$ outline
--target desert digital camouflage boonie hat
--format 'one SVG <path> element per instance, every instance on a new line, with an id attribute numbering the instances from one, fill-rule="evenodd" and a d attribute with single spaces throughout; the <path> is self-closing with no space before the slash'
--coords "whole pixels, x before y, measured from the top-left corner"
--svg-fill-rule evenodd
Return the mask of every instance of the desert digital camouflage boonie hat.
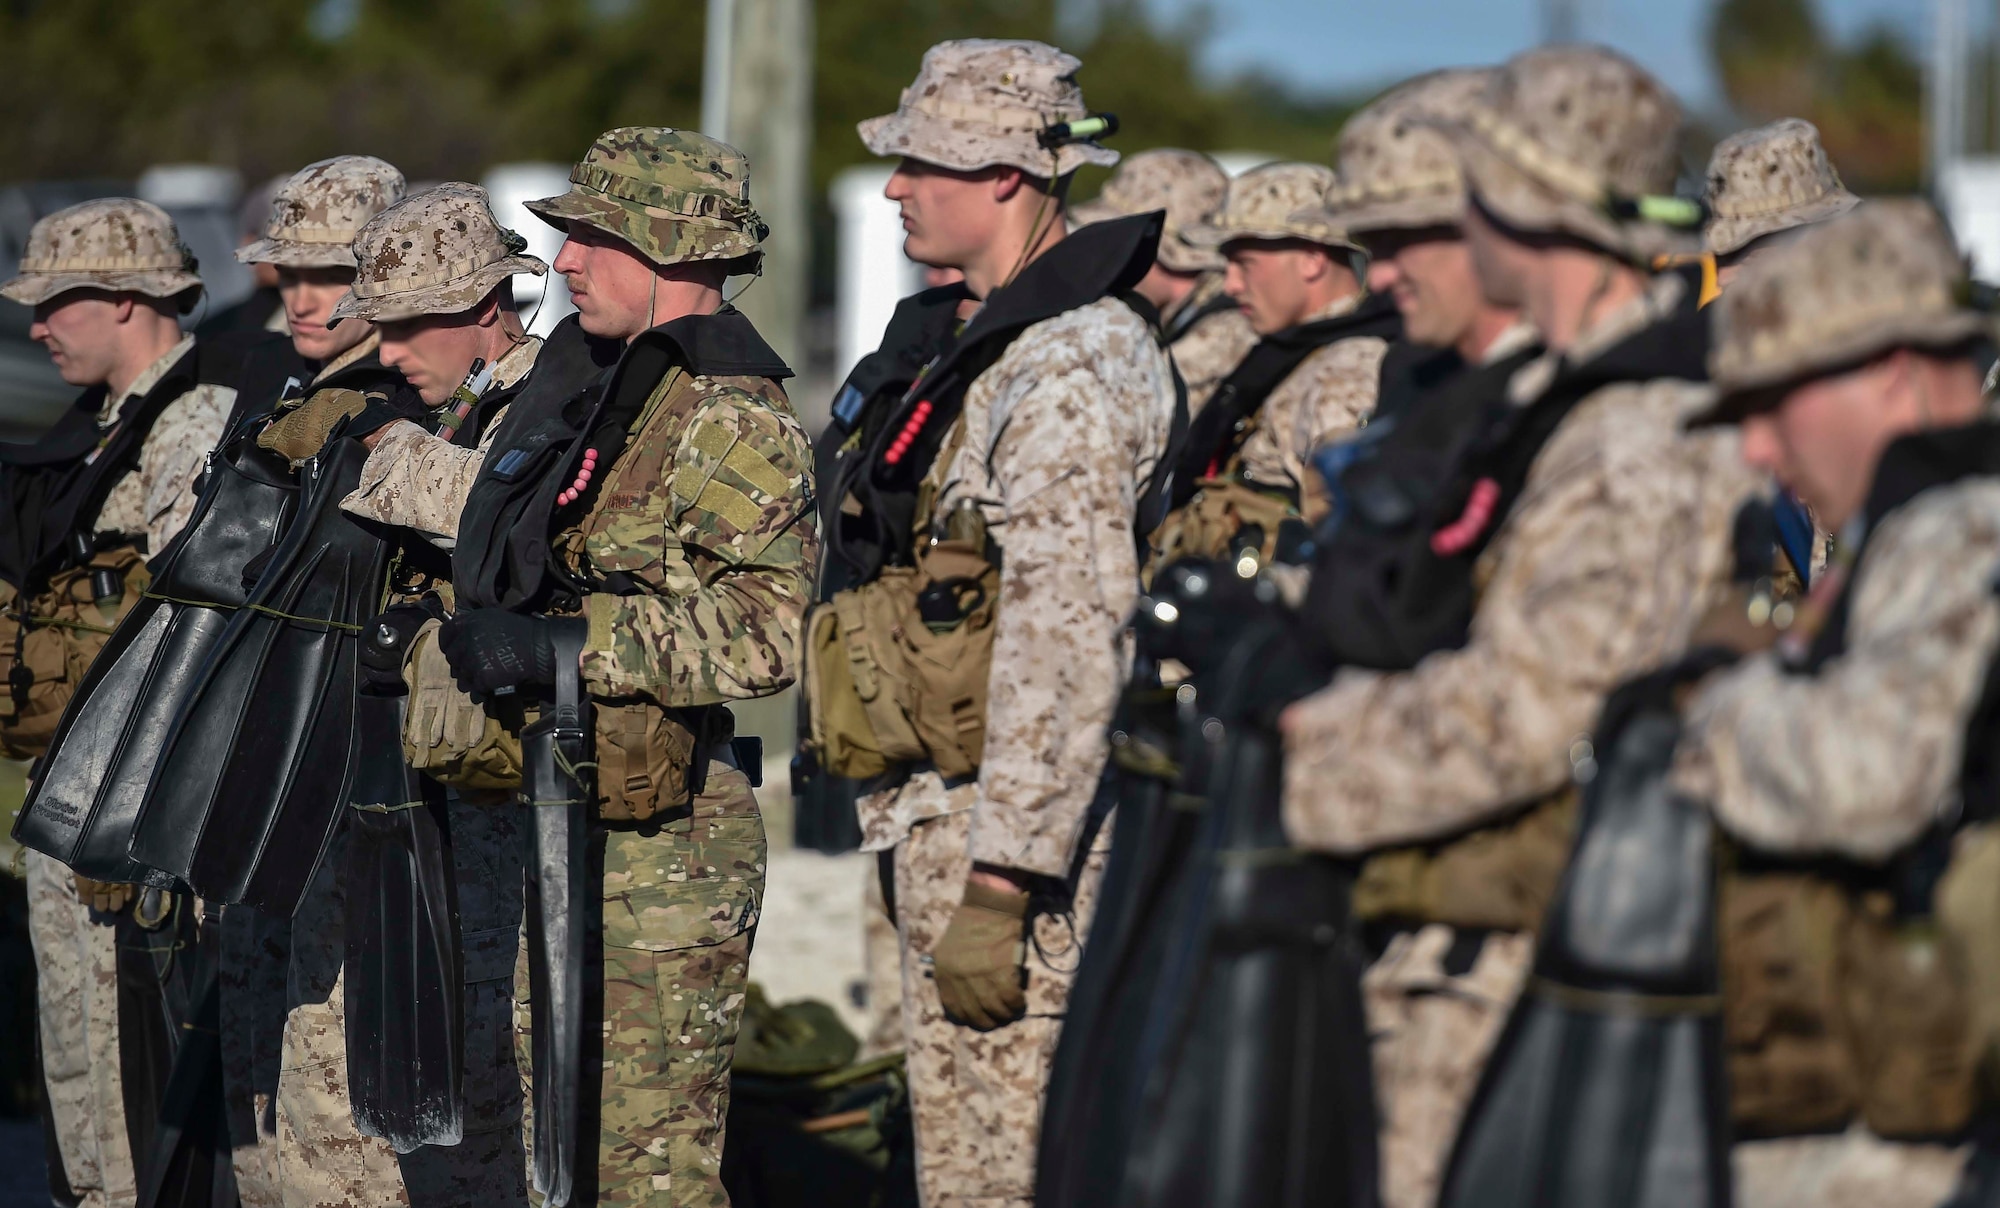
<path id="1" fill-rule="evenodd" d="M 1927 201 L 1908 198 L 1873 202 L 1801 233 L 1795 240 L 1749 262 L 1715 304 L 1709 370 L 1718 401 L 1691 424 L 1730 422 L 1777 404 L 1785 386 L 1857 366 L 1899 347 L 1948 349 L 1993 331 L 1991 318 L 1970 308 L 1967 271 L 1943 219 Z"/>
<path id="2" fill-rule="evenodd" d="M 657 265 L 735 258 L 757 254 L 770 229 L 751 205 L 749 158 L 736 148 L 697 132 L 658 127 L 624 127 L 603 133 L 569 175 L 573 187 L 563 195 L 525 203 L 527 208 L 552 226 L 566 230 L 569 222 L 581 223 L 621 239 Z"/>
<path id="3" fill-rule="evenodd" d="M 403 198 L 407 185 L 400 170 L 376 157 L 349 155 L 320 160 L 293 174 L 275 194 L 262 238 L 236 251 L 238 261 L 302 268 L 355 266 L 352 242 L 369 219 Z"/>
<path id="4" fill-rule="evenodd" d="M 1077 226 L 1164 209 L 1166 217 L 1156 259 L 1166 269 L 1184 274 L 1223 269 L 1226 261 L 1211 247 L 1198 247 L 1184 240 L 1183 232 L 1208 220 L 1226 199 L 1229 175 L 1209 156 L 1189 150 L 1162 148 L 1142 152 L 1125 159 L 1106 181 L 1096 199 L 1070 208 L 1070 220 Z"/>
<path id="5" fill-rule="evenodd" d="M 1555 46 L 1528 51 L 1506 62 L 1461 120 L 1439 123 L 1454 136 L 1467 186 L 1479 204 L 1506 225 L 1525 232 L 1566 234 L 1637 263 L 1650 263 L 1655 256 L 1697 250 L 1702 213 L 1697 201 L 1673 196 L 1682 130 L 1682 110 L 1669 90 L 1637 64 L 1605 47 Z"/>
<path id="6" fill-rule="evenodd" d="M 180 312 L 191 311 L 202 287 L 195 258 L 181 240 L 172 218 L 155 204 L 132 198 L 107 198 L 80 203 L 50 214 L 33 224 L 16 276 L 0 285 L 0 296 L 31 307 L 79 287 L 135 293 L 158 298 L 178 298 Z"/>
<path id="7" fill-rule="evenodd" d="M 1336 147 L 1337 181 L 1324 197 L 1325 219 L 1354 233 L 1386 229 L 1417 229 L 1458 226 L 1464 210 L 1465 195 L 1458 154 L 1449 138 L 1436 127 L 1435 121 L 1462 122 L 1498 73 L 1492 69 L 1454 69 L 1432 72 L 1399 85 L 1351 117 L 1343 128 Z"/>
<path id="8" fill-rule="evenodd" d="M 503 281 L 519 273 L 546 274 L 549 265 L 525 252 L 526 242 L 518 233 L 501 227 L 492 212 L 487 191 L 470 183 L 450 182 L 409 197 L 372 218 L 353 242 L 358 270 L 350 292 L 334 308 L 328 326 L 348 317 L 390 322 L 426 315 L 460 313 L 478 305 Z"/>
<path id="9" fill-rule="evenodd" d="M 1706 250 L 1721 257 L 1736 253 L 1762 237 L 1833 218 L 1859 205 L 1859 198 L 1847 190 L 1825 153 L 1817 128 L 1805 120 L 1790 118 L 1730 136 L 1716 146 L 1708 166 L 1705 200 L 1711 212 L 1705 232 Z"/>
<path id="10" fill-rule="evenodd" d="M 1109 167 L 1118 163 L 1119 153 L 1090 141 L 1066 142 L 1053 151 L 1042 146 L 1039 135 L 1057 124 L 1080 121 L 1091 115 L 1074 74 L 1083 66 L 1076 57 L 1042 42 L 1021 40 L 971 39 L 941 42 L 926 51 L 916 81 L 903 90 L 895 113 L 861 121 L 856 129 L 869 151 L 878 156 L 905 157 L 955 170 L 972 171 L 1004 164 L 1045 179 L 1066 175 L 1086 163 Z"/>
<path id="11" fill-rule="evenodd" d="M 1198 246 L 1219 247 L 1238 240 L 1299 240 L 1360 252 L 1345 229 L 1328 215 L 1323 204 L 1327 192 L 1336 182 L 1335 172 L 1325 165 L 1297 162 L 1264 164 L 1237 177 L 1229 183 L 1226 200 L 1210 221 L 1187 231 L 1184 238 Z"/>

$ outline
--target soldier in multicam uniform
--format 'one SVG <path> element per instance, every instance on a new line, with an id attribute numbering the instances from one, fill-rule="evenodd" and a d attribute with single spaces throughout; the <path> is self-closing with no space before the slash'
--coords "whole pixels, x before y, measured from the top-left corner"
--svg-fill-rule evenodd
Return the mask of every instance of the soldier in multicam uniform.
<path id="1" fill-rule="evenodd" d="M 1330 686 L 1286 711 L 1285 824 L 1296 844 L 1368 858 L 1356 887 L 1356 915 L 1391 939 L 1367 978 L 1383 1126 L 1384 1202 L 1397 1208 L 1434 1203 L 1447 1146 L 1531 959 L 1532 937 L 1567 853 L 1574 808 L 1570 753 L 1616 683 L 1679 653 L 1727 577 L 1733 517 L 1756 485 L 1726 438 L 1681 435 L 1680 422 L 1701 401 L 1698 316 L 1681 276 L 1648 277 L 1639 267 L 1687 238 L 1639 203 L 1672 187 L 1681 111 L 1664 88 L 1637 66 L 1606 49 L 1569 47 L 1531 51 L 1509 62 L 1458 123 L 1451 123 L 1470 200 L 1463 221 L 1483 293 L 1495 304 L 1523 307 L 1550 349 L 1509 382 L 1510 430 L 1476 444 L 1455 472 L 1450 506 L 1417 533 L 1443 598 L 1455 594 L 1465 612 L 1462 627 L 1401 671 L 1341 669 Z"/>
<path id="2" fill-rule="evenodd" d="M 45 217 L 31 230 L 18 275 L 0 287 L 0 295 L 35 309 L 30 335 L 45 344 L 64 381 L 87 389 L 77 408 L 37 445 L 6 457 L 0 472 L 0 523 L 8 524 L 4 572 L 8 627 L 0 671 L 25 671 L 30 691 L 16 691 L 0 729 L 8 756 L 29 759 L 45 752 L 64 702 L 115 622 L 145 584 L 142 557 L 163 550 L 193 512 L 195 483 L 234 403 L 235 389 L 203 380 L 193 336 L 182 336 L 177 316 L 193 308 L 203 285 L 169 215 L 145 201 L 110 199 L 83 203 Z M 116 925 L 132 908 L 135 887 L 74 879 L 57 861 L 32 851 L 26 856 L 30 927 L 39 978 L 41 1058 L 50 1120 L 68 1189 L 86 1206 L 130 1204 L 136 1193 L 120 1067 Z M 89 604 L 91 568 L 113 568 L 126 580 L 122 599 Z M 64 556 L 71 530 L 96 536 L 94 552 L 80 563 Z M 67 527 L 49 524 L 67 508 L 74 512 Z"/>
<path id="3" fill-rule="evenodd" d="M 732 752 L 726 702 L 774 694 L 794 681 L 797 627 L 809 598 L 818 542 L 810 485 L 811 445 L 779 382 L 790 373 L 721 294 L 726 276 L 755 271 L 767 228 L 750 204 L 747 160 L 738 150 L 694 132 L 638 127 L 604 133 L 571 173 L 572 190 L 528 207 L 569 236 L 554 265 L 568 280 L 584 332 L 640 349 L 667 348 L 673 359 L 656 380 L 628 382 L 619 397 L 644 398 L 626 438 L 586 428 L 585 444 L 617 452 L 572 456 L 550 525 L 516 540 L 552 543 L 564 579 L 586 590 L 556 603 L 558 615 L 507 611 L 464 573 L 454 579 L 461 609 L 439 636 L 461 686 L 481 697 L 512 686 L 546 694 L 556 681 L 555 642 L 560 628 L 582 637 L 581 675 L 595 710 L 603 892 L 604 1060 L 596 1181 L 599 1204 L 724 1205 L 720 1166 L 732 1057 L 764 882 L 765 837 L 750 783 Z M 488 472 L 474 485 L 458 540 L 459 567 L 484 543 L 510 540 L 479 520 L 489 488 L 506 493 L 505 477 Z M 517 405 L 487 456 L 491 472 L 539 422 Z"/>
<path id="4" fill-rule="evenodd" d="M 1069 215 L 1074 226 L 1161 209 L 1167 214 L 1154 266 L 1133 290 L 1156 307 L 1169 350 L 1186 387 L 1190 414 L 1198 414 L 1218 386 L 1258 339 L 1242 309 L 1225 291 L 1226 260 L 1212 247 L 1189 243 L 1184 233 L 1209 221 L 1224 202 L 1230 180 L 1214 159 L 1197 152 L 1163 147 L 1136 154 L 1119 165 L 1093 201 L 1075 206 Z"/>
<path id="5" fill-rule="evenodd" d="M 342 960 L 341 899 L 324 875 L 292 921 L 273 919 L 243 905 L 224 909 L 219 969 L 226 1106 L 238 1191 L 249 1208 L 387 1204 L 407 1200 L 394 1151 L 381 1140 L 357 1138 L 351 1121 L 344 1056 L 344 1014 L 338 977 Z M 332 317 L 356 277 L 355 239 L 369 219 L 404 196 L 405 180 L 395 167 L 370 156 L 342 156 L 316 162 L 292 175 L 274 197 L 263 238 L 236 252 L 243 263 L 275 265 L 292 343 L 313 371 L 311 381 L 281 400 L 254 439 L 300 463 L 317 453 L 332 427 L 368 404 L 406 389 L 399 374 L 380 363 L 379 337 L 365 319 Z M 273 399 L 256 399 L 239 408 L 239 422 L 272 407 Z"/>
<path id="6" fill-rule="evenodd" d="M 1671 783 L 1710 807 L 1723 828 L 1760 859 L 1855 868 L 1849 882 L 1877 888 L 1908 878 L 1912 850 L 1948 841 L 1960 818 L 1990 821 L 1990 801 L 1958 797 L 1960 768 L 1978 760 L 1967 744 L 1991 743 L 1991 731 L 1967 733 L 2000 643 L 2000 606 L 1992 588 L 2000 563 L 2000 433 L 1984 413 L 1975 343 L 1990 336 L 1990 320 L 1964 308 L 1965 269 L 1943 223 L 1926 202 L 1872 202 L 1756 259 L 1717 303 L 1711 363 L 1718 404 L 1699 420 L 1740 424 L 1744 459 L 1794 490 L 1844 536 L 1841 560 L 1818 581 L 1788 632 L 1748 631 L 1743 620 L 1709 632 L 1752 653 L 1702 682 L 1687 707 Z M 1733 1154 L 1738 1203 L 1754 1208 L 1936 1205 L 1950 1196 L 1970 1146 L 1886 1140 L 1860 1120 L 1831 1119 L 1813 1135 L 1739 1141 Z M 1898 918 L 1933 932 L 1952 895 L 1957 857 L 1934 896 L 1899 894 Z M 1957 963 L 1929 948 L 1930 959 L 1897 972 L 1905 990 L 1940 1000 L 1935 971 Z M 1853 1074 L 1811 1084 L 1814 1100 L 1843 1099 L 1852 1114 Z M 1928 1078 L 1954 1046 L 1936 1032 L 1919 1038 Z M 1862 1023 L 1878 1047 L 1905 1017 L 1888 1015 Z M 1840 986 L 1842 1005 L 1868 997 L 1862 983 Z M 1898 1068 L 1909 1092 L 1922 1085 L 1915 1066 Z M 1725 1004 L 1744 988 L 1724 974 Z M 1969 1081 L 1974 1062 L 1960 1060 L 1957 1071 Z"/>
<path id="7" fill-rule="evenodd" d="M 930 762 L 914 762 L 859 803 L 865 850 L 893 853 L 893 902 L 902 947 L 903 1005 L 921 1201 L 931 1208 L 965 1204 L 1025 1204 L 1031 1199 L 1041 1100 L 1108 842 L 1087 818 L 1106 752 L 1105 727 L 1129 667 L 1119 634 L 1136 595 L 1135 513 L 1166 442 L 1176 397 L 1172 366 L 1146 319 L 1117 297 L 1151 265 L 1158 218 L 1111 219 L 1070 233 L 1062 201 L 1071 174 L 1084 163 L 1113 164 L 1116 154 L 1072 132 L 1088 118 L 1073 56 L 1036 42 L 969 40 L 932 46 L 895 112 L 860 124 L 861 139 L 875 155 L 903 157 L 885 192 L 901 209 L 912 259 L 960 269 L 982 309 L 909 394 L 865 430 L 864 458 L 839 480 L 867 525 L 874 500 L 917 499 L 881 552 L 899 568 L 947 531 L 974 553 L 1000 548 L 989 668 L 974 671 L 971 709 L 983 716 L 983 748 L 974 774 L 945 780 Z"/>
<path id="8" fill-rule="evenodd" d="M 1212 221 L 1186 233 L 1195 246 L 1218 247 L 1227 260 L 1226 286 L 1260 339 L 1217 388 L 1210 407 L 1193 421 L 1175 474 L 1170 514 L 1152 538 L 1155 568 L 1179 559 L 1230 557 L 1240 534 L 1254 531 L 1262 560 L 1290 561 L 1289 548 L 1326 514 L 1325 494 L 1308 460 L 1317 448 L 1364 425 L 1375 407 L 1381 366 L 1389 341 L 1400 333 L 1400 319 L 1390 299 L 1366 294 L 1359 275 L 1361 252 L 1342 229 L 1328 222 L 1320 202 L 1336 180 L 1330 168 L 1302 163 L 1278 163 L 1255 169 L 1230 182 L 1226 201 Z"/>
<path id="9" fill-rule="evenodd" d="M 1859 205 L 1859 199 L 1845 188 L 1821 144 L 1818 130 L 1808 121 L 1790 118 L 1734 134 L 1716 145 L 1708 166 L 1704 199 L 1711 213 L 1704 232 L 1705 249 L 1716 261 L 1716 288 L 1723 290 L 1748 263 L 1779 246 L 1803 228 L 1838 216 Z"/>

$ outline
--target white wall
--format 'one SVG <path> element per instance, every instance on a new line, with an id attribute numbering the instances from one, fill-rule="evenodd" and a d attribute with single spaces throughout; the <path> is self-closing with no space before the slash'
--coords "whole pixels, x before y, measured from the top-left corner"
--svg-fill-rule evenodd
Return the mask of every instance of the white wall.
<path id="1" fill-rule="evenodd" d="M 835 217 L 838 258 L 836 296 L 837 330 L 835 377 L 842 380 L 862 356 L 875 349 L 898 301 L 922 288 L 922 269 L 903 254 L 903 234 L 898 207 L 881 193 L 893 169 L 887 164 L 853 167 L 839 174 L 830 186 L 830 204 Z"/>

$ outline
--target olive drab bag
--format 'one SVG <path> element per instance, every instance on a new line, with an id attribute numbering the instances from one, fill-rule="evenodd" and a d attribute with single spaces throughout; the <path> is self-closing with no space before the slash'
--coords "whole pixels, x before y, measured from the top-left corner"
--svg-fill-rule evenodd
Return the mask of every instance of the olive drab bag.
<path id="1" fill-rule="evenodd" d="M 946 779 L 970 777 L 981 765 L 987 721 L 987 696 L 997 619 L 1000 574 L 994 547 L 976 506 L 968 500 L 949 514 L 942 535 L 917 549 L 915 568 L 888 567 L 871 583 L 843 592 L 816 608 L 807 623 L 806 687 L 813 749 L 823 768 L 835 775 L 859 779 L 881 774 L 894 764 L 928 760 Z"/>
<path id="2" fill-rule="evenodd" d="M 31 758 L 44 754 L 64 711 L 89 666 L 109 640 L 119 621 L 138 603 L 150 581 L 142 554 L 127 545 L 92 554 L 87 562 L 53 575 L 46 591 L 24 605 L 10 604 L 0 621 L 0 748 L 11 758 Z"/>
<path id="3" fill-rule="evenodd" d="M 410 767 L 441 783 L 461 789 L 480 790 L 513 789 L 521 784 L 522 753 L 519 740 L 458 687 L 436 640 L 441 621 L 429 620 L 419 629 L 403 669 L 409 695 L 403 737 L 404 753 Z"/>
<path id="4" fill-rule="evenodd" d="M 1282 534 L 1295 531 L 1304 536 L 1307 522 L 1285 492 L 1262 489 L 1236 478 L 1215 477 L 1201 480 L 1193 497 L 1182 507 L 1170 513 L 1150 537 L 1152 556 L 1148 559 L 1146 579 L 1150 582 L 1152 571 L 1181 559 L 1218 560 L 1230 557 L 1240 549 L 1254 549 L 1263 564 L 1277 559 Z"/>

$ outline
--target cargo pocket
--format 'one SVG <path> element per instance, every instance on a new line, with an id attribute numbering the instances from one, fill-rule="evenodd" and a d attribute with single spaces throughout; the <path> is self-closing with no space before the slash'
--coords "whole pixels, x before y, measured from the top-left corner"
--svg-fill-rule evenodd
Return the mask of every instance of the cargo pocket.
<path id="1" fill-rule="evenodd" d="M 694 1088 L 721 1081 L 727 1074 L 744 1002 L 751 937 L 758 917 L 758 889 L 753 882 L 717 878 L 653 885 L 618 894 L 604 900 L 604 1057 L 608 1076 L 616 1085 L 647 1089 Z"/>

